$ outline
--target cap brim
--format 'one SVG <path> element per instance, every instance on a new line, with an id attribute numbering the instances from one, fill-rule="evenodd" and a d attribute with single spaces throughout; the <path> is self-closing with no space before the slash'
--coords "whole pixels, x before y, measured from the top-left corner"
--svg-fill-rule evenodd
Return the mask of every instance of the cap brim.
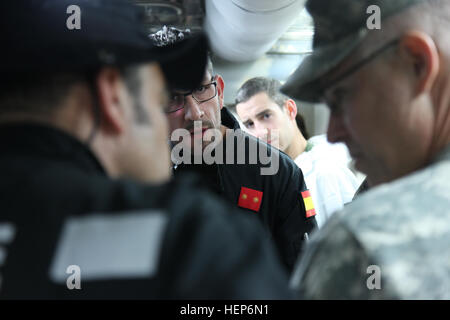
<path id="1" fill-rule="evenodd" d="M 171 88 L 186 90 L 190 91 L 198 87 L 203 79 L 206 69 L 208 53 L 208 42 L 207 37 L 203 34 L 199 34 L 197 35 L 171 45 L 163 47 L 157 47 L 152 49 L 153 53 L 157 56 L 156 60 L 159 62 L 166 77 L 168 83 Z"/>
<path id="2" fill-rule="evenodd" d="M 347 58 L 350 54 L 361 42 L 368 32 L 362 28 L 360 31 L 345 38 L 333 45 L 314 51 L 310 56 L 306 57 L 296 71 L 291 75 L 287 81 L 281 88 L 281 92 L 292 98 L 302 101 L 313 103 L 317 103 L 322 101 L 323 95 L 322 77 L 331 71 Z"/>

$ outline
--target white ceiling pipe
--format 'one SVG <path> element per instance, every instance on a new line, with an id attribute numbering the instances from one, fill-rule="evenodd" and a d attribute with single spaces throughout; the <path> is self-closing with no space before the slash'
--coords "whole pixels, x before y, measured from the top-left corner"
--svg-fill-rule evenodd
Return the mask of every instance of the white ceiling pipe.
<path id="1" fill-rule="evenodd" d="M 260 12 L 275 11 L 281 8 L 287 7 L 291 5 L 298 0 L 231 0 L 234 4 L 248 11 L 256 12 Z"/>
<path id="2" fill-rule="evenodd" d="M 301 12 L 304 6 L 305 0 L 283 0 L 279 1 L 257 0 L 206 0 L 206 10 L 205 29 L 209 37 L 212 49 L 215 54 L 229 61 L 248 61 L 257 59 L 268 51 L 278 39 L 289 27 Z"/>

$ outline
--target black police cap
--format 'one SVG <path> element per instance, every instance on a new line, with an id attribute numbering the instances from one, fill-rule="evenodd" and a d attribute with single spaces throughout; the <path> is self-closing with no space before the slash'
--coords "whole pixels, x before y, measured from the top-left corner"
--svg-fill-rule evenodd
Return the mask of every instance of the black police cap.
<path id="1" fill-rule="evenodd" d="M 147 34 L 142 23 L 143 12 L 129 1 L 125 0 L 16 0 L 1 3 L 0 11 L 1 35 L 0 39 L 2 43 L 0 69 L 2 73 L 27 73 L 95 70 L 104 66 L 123 66 L 155 61 L 160 63 L 170 85 L 178 88 L 193 89 L 201 82 L 206 67 L 208 44 L 205 35 L 200 34 L 166 48 L 159 48 L 153 45 Z M 178 66 L 190 66 L 189 72 L 180 73 Z"/>

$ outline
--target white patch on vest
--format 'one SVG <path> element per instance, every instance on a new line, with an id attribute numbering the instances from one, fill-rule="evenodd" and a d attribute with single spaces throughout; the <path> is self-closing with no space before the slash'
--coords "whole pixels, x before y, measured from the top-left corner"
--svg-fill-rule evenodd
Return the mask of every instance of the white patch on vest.
<path id="1" fill-rule="evenodd" d="M 66 272 L 68 266 L 73 265 L 79 266 L 81 270 L 81 281 L 92 280 L 123 279 L 149 277 L 155 274 L 157 270 L 160 252 L 165 229 L 168 219 L 163 213 L 156 211 L 118 213 L 89 215 L 84 217 L 73 217 L 68 219 L 63 228 L 60 240 L 50 270 L 50 278 L 57 283 L 65 283 L 68 276 Z"/>
<path id="2" fill-rule="evenodd" d="M 3 244 L 7 244 L 11 243 L 15 235 L 15 228 L 13 224 L 9 223 L 0 223 L 0 243 Z"/>

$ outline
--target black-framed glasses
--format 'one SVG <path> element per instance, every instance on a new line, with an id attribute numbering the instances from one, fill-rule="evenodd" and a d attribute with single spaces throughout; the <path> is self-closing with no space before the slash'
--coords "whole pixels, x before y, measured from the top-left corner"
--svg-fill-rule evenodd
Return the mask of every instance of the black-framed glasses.
<path id="1" fill-rule="evenodd" d="M 199 86 L 198 88 L 192 91 L 186 93 L 182 93 L 172 92 L 167 106 L 165 109 L 165 113 L 172 113 L 184 108 L 185 104 L 185 97 L 191 95 L 195 101 L 199 104 L 210 100 L 214 98 L 217 94 L 217 81 L 211 81 L 210 83 Z"/>
<path id="2" fill-rule="evenodd" d="M 336 84 L 342 81 L 351 75 L 370 62 L 380 55 L 388 49 L 393 46 L 398 44 L 400 40 L 398 37 L 383 46 L 357 63 L 350 67 L 348 69 L 332 80 L 328 82 L 325 82 L 322 86 L 322 92 L 324 93 L 330 88 Z"/>

